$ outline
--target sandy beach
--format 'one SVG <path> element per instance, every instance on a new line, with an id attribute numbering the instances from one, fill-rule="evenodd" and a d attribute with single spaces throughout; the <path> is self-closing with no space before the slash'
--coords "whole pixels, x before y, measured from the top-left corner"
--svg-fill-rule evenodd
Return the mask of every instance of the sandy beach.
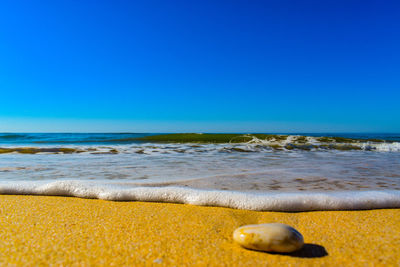
<path id="1" fill-rule="evenodd" d="M 61 197 L 0 195 L 0 265 L 35 266 L 39 265 L 122 266 L 134 265 L 225 266 L 261 266 L 282 264 L 295 266 L 394 265 L 400 265 L 400 209 L 391 209 L 356 211 L 334 211 L 287 213 L 281 212 L 258 212 L 216 207 L 204 207 L 180 204 L 149 203 L 139 202 L 121 202 Z M 235 228 L 247 224 L 265 223 L 279 222 L 288 224 L 296 228 L 303 234 L 306 244 L 303 250 L 290 255 L 273 254 L 247 250 L 234 243 L 232 239 L 232 233 Z"/>

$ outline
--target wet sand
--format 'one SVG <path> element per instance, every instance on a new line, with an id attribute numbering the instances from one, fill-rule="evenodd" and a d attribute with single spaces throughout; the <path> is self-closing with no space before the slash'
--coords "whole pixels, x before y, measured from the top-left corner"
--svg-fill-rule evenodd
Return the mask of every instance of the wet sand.
<path id="1" fill-rule="evenodd" d="M 111 266 L 153 265 L 204 266 L 253 266 L 280 265 L 309 266 L 400 265 L 400 209 L 391 209 L 356 211 L 332 211 L 291 213 L 246 211 L 215 207 L 203 207 L 179 204 L 132 202 L 119 202 L 61 197 L 0 195 L 0 265 L 16 265 L 21 266 L 48 265 Z M 278 222 L 289 224 L 303 233 L 306 245 L 301 251 L 288 255 L 265 253 L 243 249 L 232 241 L 232 233 L 235 228 L 246 224 Z"/>

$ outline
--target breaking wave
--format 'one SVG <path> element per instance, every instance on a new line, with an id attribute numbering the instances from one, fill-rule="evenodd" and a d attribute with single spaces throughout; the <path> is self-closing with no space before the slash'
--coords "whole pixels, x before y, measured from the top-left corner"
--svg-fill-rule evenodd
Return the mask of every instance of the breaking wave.
<path id="1" fill-rule="evenodd" d="M 143 154 L 166 153 L 185 153 L 222 152 L 226 153 L 284 151 L 294 151 L 298 150 L 305 151 L 355 151 L 400 152 L 400 142 L 382 143 L 363 142 L 353 143 L 320 143 L 316 142 L 302 143 L 292 142 L 289 137 L 287 140 L 278 142 L 272 141 L 261 140 L 254 138 L 248 142 L 244 143 L 212 144 L 182 143 L 165 144 L 155 143 L 147 143 L 127 145 L 79 145 L 57 146 L 42 145 L 30 146 L 12 145 L 0 146 L 0 154 L 14 153 L 25 154 L 95 154 L 128 154 L 132 153 Z"/>

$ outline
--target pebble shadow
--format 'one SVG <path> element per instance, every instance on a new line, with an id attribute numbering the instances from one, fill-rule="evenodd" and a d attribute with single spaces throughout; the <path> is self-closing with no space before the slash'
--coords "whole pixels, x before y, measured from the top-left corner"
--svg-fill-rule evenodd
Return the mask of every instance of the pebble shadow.
<path id="1" fill-rule="evenodd" d="M 285 255 L 293 257 L 306 258 L 316 258 L 323 257 L 328 255 L 328 253 L 324 247 L 320 245 L 314 244 L 304 244 L 303 248 L 301 250 L 291 253 L 268 253 L 270 254 Z"/>
<path id="2" fill-rule="evenodd" d="M 291 256 L 305 258 L 314 258 L 323 257 L 328 255 L 328 253 L 324 247 L 320 245 L 314 244 L 304 244 L 303 248 L 300 250 L 290 254 Z"/>

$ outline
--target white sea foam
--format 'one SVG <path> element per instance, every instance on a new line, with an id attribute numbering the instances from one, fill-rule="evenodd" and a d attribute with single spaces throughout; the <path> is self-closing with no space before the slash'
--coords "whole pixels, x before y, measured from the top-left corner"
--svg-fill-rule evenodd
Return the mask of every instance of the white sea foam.
<path id="1" fill-rule="evenodd" d="M 400 208 L 400 191 L 363 191 L 333 192 L 289 193 L 247 193 L 232 191 L 208 190 L 191 189 L 180 187 L 141 187 L 123 188 L 115 186 L 105 185 L 93 185 L 76 181 L 64 181 L 46 182 L 28 182 L 10 183 L 2 182 L 0 185 L 0 194 L 37 195 L 60 196 L 70 196 L 84 198 L 92 198 L 116 201 L 147 201 L 181 203 L 205 206 L 214 206 L 227 207 L 239 209 L 265 211 L 301 211 L 324 210 L 351 210 L 385 208 Z"/>
<path id="2" fill-rule="evenodd" d="M 320 150 L 324 151 L 331 150 L 340 150 L 347 147 L 347 151 L 358 147 L 362 150 L 384 152 L 400 152 L 400 142 L 376 142 L 370 141 L 340 142 L 331 141 L 327 143 L 321 142 L 315 137 L 305 136 L 305 142 L 298 142 L 297 139 L 302 136 L 290 135 L 282 139 L 277 139 L 273 138 L 266 140 L 260 139 L 251 135 L 244 135 L 251 139 L 243 143 L 234 143 L 235 138 L 231 140 L 233 143 L 223 144 L 209 144 L 187 143 L 171 143 L 167 144 L 153 143 L 127 144 L 97 145 L 79 145 L 73 144 L 63 145 L 43 144 L 31 146 L 28 147 L 32 149 L 44 150 L 35 153 L 40 154 L 62 154 L 62 151 L 52 151 L 63 148 L 75 149 L 78 153 L 98 155 L 99 154 L 110 154 L 121 153 L 128 154 L 137 153 L 146 155 L 163 153 L 161 154 L 196 153 L 223 152 L 229 152 L 229 149 L 236 148 L 243 148 L 247 152 L 262 152 L 271 151 L 272 148 L 278 148 L 284 151 L 300 149 L 313 150 L 311 151 Z M 28 148 L 25 144 L 2 144 L 0 148 L 11 149 L 10 153 L 18 154 L 20 152 L 12 150 L 13 149 Z M 286 149 L 288 145 L 290 149 Z"/>
<path id="3" fill-rule="evenodd" d="M 386 143 L 376 144 L 372 145 L 376 148 L 377 151 L 390 152 L 400 152 L 400 143 L 398 142 L 395 142 L 391 143 Z"/>

